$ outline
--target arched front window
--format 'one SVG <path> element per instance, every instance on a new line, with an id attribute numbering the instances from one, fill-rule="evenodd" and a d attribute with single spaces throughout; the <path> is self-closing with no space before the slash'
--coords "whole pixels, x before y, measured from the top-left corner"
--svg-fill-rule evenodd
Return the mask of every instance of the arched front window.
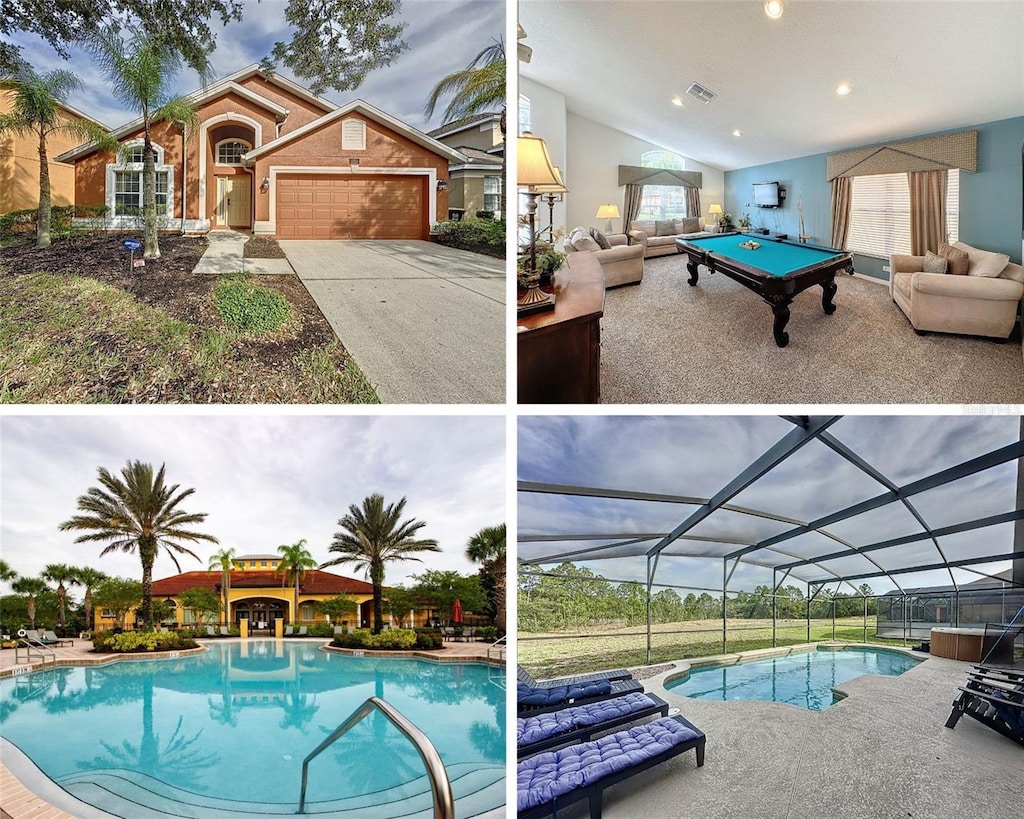
<path id="1" fill-rule="evenodd" d="M 641 220 L 658 220 L 681 219 L 687 217 L 686 196 L 686 189 L 681 186 L 644 185 L 640 210 L 637 218 Z M 640 166 L 676 170 L 685 170 L 685 161 L 683 157 L 669 151 L 656 150 L 642 153 Z"/>
<path id="2" fill-rule="evenodd" d="M 135 217 L 142 213 L 143 202 L 142 177 L 144 158 L 144 144 L 142 140 L 134 140 L 124 145 L 119 151 L 116 164 L 107 166 L 107 204 L 114 216 Z M 173 168 L 165 164 L 164 147 L 153 143 L 155 171 L 157 212 L 159 217 L 166 217 L 171 215 Z"/>
<path id="3" fill-rule="evenodd" d="M 530 98 L 521 93 L 518 96 L 518 132 L 521 136 L 525 132 L 532 132 L 532 111 Z"/>
<path id="4" fill-rule="evenodd" d="M 245 141 L 236 139 L 229 139 L 219 142 L 215 147 L 216 165 L 242 165 L 242 156 L 252 148 L 251 144 Z"/>

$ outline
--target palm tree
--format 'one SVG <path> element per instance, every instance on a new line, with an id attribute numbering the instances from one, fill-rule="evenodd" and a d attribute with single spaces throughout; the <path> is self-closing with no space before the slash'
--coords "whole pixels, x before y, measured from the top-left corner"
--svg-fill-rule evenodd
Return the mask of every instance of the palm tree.
<path id="1" fill-rule="evenodd" d="M 287 574 L 286 580 L 290 578 L 294 588 L 294 605 L 292 621 L 297 623 L 299 618 L 298 608 L 299 604 L 299 580 L 306 570 L 317 568 L 317 562 L 306 548 L 306 540 L 302 539 L 295 544 L 279 546 L 277 550 L 282 556 L 278 566 L 278 570 Z"/>
<path id="2" fill-rule="evenodd" d="M 350 505 L 348 514 L 337 521 L 344 531 L 335 533 L 329 551 L 342 555 L 323 564 L 321 568 L 346 563 L 354 563 L 356 569 L 364 568 L 373 586 L 374 633 L 380 633 L 383 624 L 382 607 L 382 592 L 386 562 L 409 561 L 422 562 L 413 554 L 422 551 L 441 552 L 435 539 L 416 539 L 412 537 L 427 523 L 411 519 L 399 522 L 407 500 L 404 496 L 398 503 L 385 506 L 383 496 L 376 492 L 363 500 L 362 506 Z"/>
<path id="3" fill-rule="evenodd" d="M 68 591 L 66 585 L 80 585 L 77 575 L 77 570 L 73 567 L 63 564 L 48 564 L 43 571 L 40 577 L 49 582 L 58 584 L 57 592 L 59 616 L 59 623 L 62 630 L 66 624 L 66 605 Z"/>
<path id="4" fill-rule="evenodd" d="M 494 526 L 484 527 L 470 538 L 467 544 L 466 555 L 469 560 L 482 564 L 494 582 L 496 619 L 501 628 L 505 629 L 506 611 L 506 523 Z"/>
<path id="5" fill-rule="evenodd" d="M 27 613 L 30 625 L 30 629 L 35 629 L 35 617 L 36 613 L 35 596 L 48 590 L 47 584 L 41 579 L 30 577 L 20 577 L 12 583 L 12 588 L 15 593 L 27 595 Z"/>
<path id="6" fill-rule="evenodd" d="M 183 136 L 198 124 L 196 108 L 185 98 L 174 96 L 171 92 L 173 78 L 182 65 L 182 58 L 165 39 L 134 29 L 126 41 L 114 29 L 108 29 L 90 40 L 90 49 L 99 67 L 110 82 L 112 95 L 121 103 L 140 112 L 143 132 L 143 179 L 144 258 L 152 259 L 160 257 L 157 232 L 155 152 L 152 143 L 152 127 L 161 122 L 181 124 Z"/>
<path id="7" fill-rule="evenodd" d="M 39 163 L 39 198 L 37 218 L 36 248 L 45 248 L 51 245 L 51 186 L 49 173 L 47 139 L 54 134 L 69 134 L 84 141 L 95 140 L 107 147 L 116 146 L 116 141 L 107 137 L 100 127 L 86 120 L 76 121 L 68 119 L 61 110 L 61 105 L 71 92 L 83 86 L 82 81 L 70 70 L 54 70 L 42 75 L 37 74 L 29 65 L 22 63 L 16 74 L 0 78 L 0 88 L 13 91 L 12 111 L 0 115 L 0 135 L 7 133 L 32 135 L 37 138 Z"/>
<path id="8" fill-rule="evenodd" d="M 18 577 L 17 572 L 12 569 L 6 561 L 0 559 L 0 582 L 6 582 L 14 580 Z"/>
<path id="9" fill-rule="evenodd" d="M 502 40 L 498 39 L 485 48 L 463 69 L 451 73 L 442 78 L 432 90 L 424 109 L 428 118 L 432 116 L 442 97 L 451 97 L 443 114 L 443 119 L 447 122 L 500 108 L 501 112 L 500 130 L 504 138 L 506 131 L 506 59 Z"/>
<path id="10" fill-rule="evenodd" d="M 78 543 L 110 541 L 100 554 L 104 555 L 117 551 L 138 553 L 142 566 L 142 605 L 140 611 L 141 622 L 148 626 L 151 618 L 153 564 L 162 546 L 180 573 L 181 569 L 175 553 L 188 555 L 198 560 L 198 556 L 178 541 L 219 543 L 216 537 L 187 528 L 191 524 L 202 523 L 206 518 L 206 513 L 189 513 L 179 509 L 179 505 L 196 490 L 190 488 L 179 492 L 179 485 L 166 485 L 164 464 L 155 475 L 152 465 L 132 460 L 121 471 L 121 479 L 100 466 L 99 481 L 103 488 L 91 487 L 86 495 L 77 498 L 77 508 L 87 514 L 74 516 L 60 525 L 61 531 L 85 531 L 74 541 Z"/>
<path id="11" fill-rule="evenodd" d="M 229 601 L 231 578 L 231 572 L 235 555 L 235 548 L 221 550 L 211 556 L 208 566 L 208 570 L 220 569 L 222 573 L 223 608 L 225 623 L 231 623 Z"/>
<path id="12" fill-rule="evenodd" d="M 89 567 L 78 567 L 74 570 L 79 583 L 85 587 L 84 604 L 86 619 L 86 629 L 90 631 L 93 627 L 92 614 L 93 591 L 103 580 L 107 579 L 107 575 L 99 570 Z"/>

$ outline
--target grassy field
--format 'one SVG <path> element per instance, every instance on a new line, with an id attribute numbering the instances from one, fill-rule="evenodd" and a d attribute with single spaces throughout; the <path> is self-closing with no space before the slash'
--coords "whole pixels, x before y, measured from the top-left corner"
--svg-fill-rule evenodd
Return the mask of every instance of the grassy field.
<path id="1" fill-rule="evenodd" d="M 561 633 L 519 634 L 517 646 L 518 661 L 539 678 L 549 677 L 646 664 L 646 634 L 643 627 L 613 629 L 591 629 L 585 635 Z M 720 619 L 669 624 L 658 624 L 652 628 L 652 661 L 658 662 L 719 654 L 723 651 Z M 772 647 L 771 620 L 730 620 L 725 651 L 733 652 Z M 832 620 L 811 620 L 810 642 L 833 640 L 863 642 L 865 638 L 862 617 L 836 619 L 834 632 Z M 779 620 L 776 631 L 776 644 L 781 646 L 808 642 L 806 620 Z M 902 646 L 904 641 L 879 638 L 874 636 L 874 617 L 868 619 L 866 642 Z"/>

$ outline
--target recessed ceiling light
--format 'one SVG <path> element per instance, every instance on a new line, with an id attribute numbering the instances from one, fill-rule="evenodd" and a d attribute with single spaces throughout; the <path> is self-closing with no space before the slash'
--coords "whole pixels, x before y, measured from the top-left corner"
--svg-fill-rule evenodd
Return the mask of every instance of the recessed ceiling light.
<path id="1" fill-rule="evenodd" d="M 676 95 L 670 101 L 675 105 L 681 107 L 685 107 L 684 102 L 680 96 Z"/>
<path id="2" fill-rule="evenodd" d="M 782 0 L 765 0 L 763 6 L 765 14 L 772 19 L 778 19 L 782 16 L 784 9 L 784 5 Z"/>
<path id="3" fill-rule="evenodd" d="M 836 89 L 836 93 L 841 96 L 845 96 L 851 93 L 851 87 L 847 82 L 843 82 L 838 85 Z"/>
<path id="4" fill-rule="evenodd" d="M 735 137 L 740 137 L 742 136 L 742 132 L 738 129 L 734 129 L 732 133 Z"/>

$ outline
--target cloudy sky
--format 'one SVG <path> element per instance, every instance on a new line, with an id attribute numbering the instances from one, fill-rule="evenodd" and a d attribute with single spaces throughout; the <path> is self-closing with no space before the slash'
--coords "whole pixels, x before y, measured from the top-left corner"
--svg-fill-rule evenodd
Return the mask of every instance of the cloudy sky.
<path id="1" fill-rule="evenodd" d="M 274 553 L 278 546 L 304 539 L 315 560 L 325 561 L 338 518 L 375 491 L 391 503 L 407 497 L 405 516 L 427 521 L 419 535 L 437 540 L 444 553 L 426 555 L 426 563 L 389 564 L 386 583 L 398 583 L 425 567 L 469 573 L 478 569 L 463 556 L 467 540 L 482 527 L 505 521 L 505 419 L 501 417 L 347 417 L 256 415 L 167 417 L 168 416 L 6 416 L 0 420 L 0 553 L 21 575 L 36 575 L 48 563 L 91 565 L 113 575 L 140 577 L 138 555 L 118 553 L 99 558 L 100 544 L 74 545 L 75 534 L 59 532 L 58 525 L 76 513 L 76 499 L 97 483 L 97 467 L 119 472 L 129 459 L 165 465 L 167 480 L 196 490 L 181 506 L 187 511 L 209 513 L 201 529 L 219 538 L 221 545 L 200 544 L 194 549 L 203 562 L 181 557 L 182 570 L 205 570 L 209 556 L 222 546 L 243 553 Z M 155 563 L 154 578 L 176 574 L 172 561 L 163 553 Z M 361 578 L 351 567 L 339 566 L 330 571 Z"/>
<path id="2" fill-rule="evenodd" d="M 424 132 L 440 126 L 443 106 L 429 123 L 424 120 L 423 105 L 430 91 L 442 76 L 464 67 L 493 40 L 505 37 L 505 0 L 403 0 L 400 20 L 408 25 L 402 35 L 409 48 L 392 65 L 369 74 L 361 88 L 342 94 L 330 91 L 323 96 L 341 105 L 358 97 Z M 217 47 L 210 58 L 215 78 L 228 75 L 267 56 L 277 41 L 289 39 L 284 13 L 287 0 L 246 0 L 243 21 L 222 26 L 217 20 L 211 26 L 217 35 Z M 22 55 L 39 73 L 58 68 L 75 70 L 85 87 L 70 97 L 68 103 L 113 128 L 135 119 L 139 112 L 126 110 L 107 92 L 108 82 L 81 49 L 71 49 L 71 59 L 65 62 L 39 37 L 19 35 L 11 39 L 23 49 Z M 176 90 L 183 94 L 194 90 L 201 84 L 192 70 L 184 70 L 176 77 Z M 294 76 L 282 68 L 281 75 L 294 80 Z"/>
<path id="3" fill-rule="evenodd" d="M 518 480 L 639 491 L 706 500 L 793 428 L 790 423 L 778 417 L 524 417 L 519 420 Z M 819 441 L 813 441 L 737 495 L 730 503 L 787 517 L 791 521 L 777 521 L 724 510 L 716 511 L 687 533 L 702 539 L 676 542 L 665 551 L 657 572 L 658 581 L 695 587 L 721 588 L 723 555 L 794 528 L 794 521 L 807 522 L 884 493 L 885 488 Z M 639 580 L 645 576 L 645 551 L 699 508 L 699 504 L 575 497 L 519 492 L 518 521 L 520 535 L 616 535 L 614 539 L 564 540 L 517 544 L 520 559 L 535 560 L 643 536 L 643 542 L 601 551 L 602 559 L 585 563 L 589 569 L 618 580 Z M 902 417 L 847 416 L 828 431 L 899 487 L 1020 439 L 1022 421 L 1015 416 Z M 771 565 L 845 550 L 844 542 L 861 546 L 923 531 L 907 507 L 897 502 L 826 527 L 837 540 L 813 531 L 777 544 L 793 558 L 758 550 L 736 569 L 728 588 L 739 590 L 772 583 Z M 1018 462 L 1012 461 L 912 497 L 913 506 L 932 529 L 1014 510 L 1016 503 Z M 938 538 L 940 547 L 949 560 L 1013 551 L 1013 522 Z M 942 562 L 931 540 L 870 553 L 883 568 L 902 569 Z M 947 571 L 894 574 L 895 582 L 904 588 L 950 583 Z M 851 555 L 822 564 L 840 574 L 866 573 L 876 569 L 865 556 Z M 790 576 L 813 580 L 829 576 L 824 569 L 804 565 Z M 885 576 L 865 580 L 876 593 L 893 590 L 895 583 Z M 977 579 L 977 575 L 956 569 L 958 584 Z M 1006 570 L 1008 562 L 978 567 L 987 572 Z M 713 555 L 716 559 L 686 557 L 697 551 Z"/>

